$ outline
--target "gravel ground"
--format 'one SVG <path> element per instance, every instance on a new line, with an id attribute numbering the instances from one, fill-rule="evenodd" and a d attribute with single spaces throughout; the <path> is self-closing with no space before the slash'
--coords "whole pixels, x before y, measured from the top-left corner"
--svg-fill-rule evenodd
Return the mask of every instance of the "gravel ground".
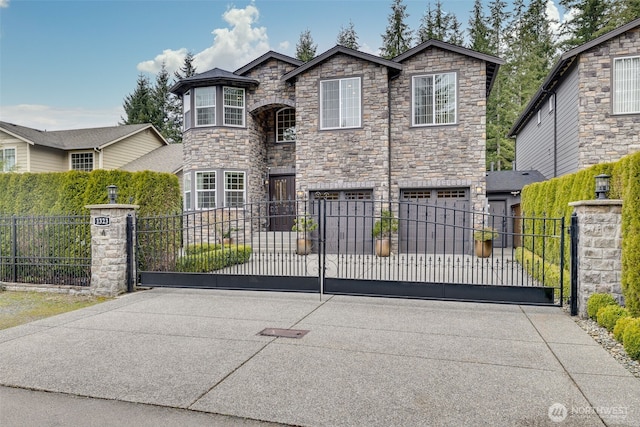
<path id="1" fill-rule="evenodd" d="M 630 358 L 625 351 L 622 344 L 615 340 L 612 333 L 600 326 L 593 319 L 582 319 L 577 316 L 573 316 L 574 321 L 605 349 L 628 370 L 636 377 L 640 379 L 640 362 Z"/>

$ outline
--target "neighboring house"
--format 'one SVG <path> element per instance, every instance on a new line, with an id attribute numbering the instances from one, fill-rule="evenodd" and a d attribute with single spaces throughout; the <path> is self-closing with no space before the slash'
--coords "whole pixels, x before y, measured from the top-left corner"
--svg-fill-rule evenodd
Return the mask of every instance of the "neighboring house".
<path id="1" fill-rule="evenodd" d="M 150 124 L 127 125 L 111 127 L 56 131 L 43 131 L 0 121 L 0 162 L 2 166 L 2 172 L 56 172 L 74 170 L 90 171 L 96 169 L 116 169 L 168 143 L 156 129 Z"/>
<path id="2" fill-rule="evenodd" d="M 520 170 L 538 169 L 547 179 L 570 173 L 598 163 L 615 161 L 626 155 L 640 150 L 640 18 L 563 54 L 529 104 L 510 130 L 509 137 L 516 137 L 516 168 Z"/>
<path id="3" fill-rule="evenodd" d="M 182 158 L 183 154 L 183 149 L 182 144 L 175 143 L 161 146 L 119 168 L 123 170 L 133 172 L 148 170 L 156 172 L 175 174 L 178 178 L 182 190 L 183 172 L 182 174 L 183 164 Z"/>
<path id="4" fill-rule="evenodd" d="M 330 200 L 349 200 L 351 208 L 366 200 L 437 201 L 444 205 L 480 209 L 485 208 L 485 144 L 487 99 L 502 59 L 439 41 L 428 41 L 391 60 L 336 45 L 307 63 L 270 51 L 234 72 L 213 69 L 179 81 L 171 91 L 183 98 L 185 131 L 183 135 L 185 210 L 241 206 L 247 202 L 272 201 L 269 230 L 291 230 L 292 216 L 280 214 L 292 204 L 287 202 L 303 195 L 312 198 L 319 190 Z"/>

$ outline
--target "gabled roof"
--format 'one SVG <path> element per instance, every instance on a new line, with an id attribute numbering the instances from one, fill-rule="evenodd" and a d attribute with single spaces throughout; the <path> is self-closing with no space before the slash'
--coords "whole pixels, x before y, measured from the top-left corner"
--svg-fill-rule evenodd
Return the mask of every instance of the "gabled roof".
<path id="1" fill-rule="evenodd" d="M 519 171 L 507 170 L 505 171 L 494 171 L 486 173 L 486 181 L 487 193 L 519 191 L 526 185 L 537 182 L 545 181 L 546 179 L 539 171 L 535 170 Z"/>
<path id="2" fill-rule="evenodd" d="M 162 172 L 175 174 L 183 169 L 183 145 L 179 143 L 161 146 L 123 166 L 119 169 L 132 172 L 148 170 L 158 172 Z"/>
<path id="3" fill-rule="evenodd" d="M 278 53 L 274 51 L 269 51 L 258 58 L 235 71 L 234 74 L 243 75 L 252 69 L 271 59 L 275 59 L 292 65 L 298 67 L 304 64 L 304 62 L 292 57 Z"/>
<path id="4" fill-rule="evenodd" d="M 516 135 L 528 121 L 531 116 L 536 112 L 541 104 L 545 102 L 562 79 L 565 73 L 574 63 L 582 53 L 640 26 L 640 17 L 620 27 L 584 44 L 563 53 L 540 87 L 516 121 L 509 132 L 508 136 L 512 137 Z"/>
<path id="5" fill-rule="evenodd" d="M 393 61 L 400 63 L 417 54 L 421 53 L 426 49 L 434 47 L 453 52 L 466 56 L 478 59 L 485 62 L 486 66 L 486 73 L 487 77 L 486 84 L 486 96 L 489 96 L 500 66 L 505 63 L 505 61 L 495 56 L 482 53 L 466 48 L 441 41 L 432 39 L 422 43 L 395 57 Z"/>
<path id="6" fill-rule="evenodd" d="M 374 63 L 387 67 L 395 71 L 399 71 L 402 70 L 402 66 L 396 62 L 384 59 L 380 57 L 345 47 L 341 45 L 336 45 L 336 46 L 302 65 L 295 70 L 292 71 L 283 76 L 283 79 L 288 81 L 294 78 L 300 74 L 320 64 L 333 56 L 339 54 L 343 54 Z"/>
<path id="7" fill-rule="evenodd" d="M 102 149 L 121 140 L 134 135 L 149 128 L 164 144 L 169 144 L 160 133 L 150 124 L 139 124 L 97 128 L 92 128 L 57 131 L 44 131 L 30 128 L 5 122 L 0 122 L 0 129 L 29 144 L 49 147 L 64 150 L 97 149 Z"/>
<path id="8" fill-rule="evenodd" d="M 198 87 L 216 85 L 230 85 L 238 87 L 253 87 L 258 85 L 259 81 L 245 77 L 217 68 L 210 69 L 211 70 L 182 79 L 175 84 L 169 90 L 177 95 L 181 95 L 188 90 L 194 87 Z"/>

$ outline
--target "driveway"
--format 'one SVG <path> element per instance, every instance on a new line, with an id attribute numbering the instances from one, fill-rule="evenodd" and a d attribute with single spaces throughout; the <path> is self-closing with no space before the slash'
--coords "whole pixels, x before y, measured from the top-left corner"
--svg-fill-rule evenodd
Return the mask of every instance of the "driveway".
<path id="1" fill-rule="evenodd" d="M 42 425 L 266 425 L 270 423 L 310 426 L 425 426 L 563 426 L 640 425 L 640 380 L 630 374 L 559 308 L 507 305 L 281 293 L 167 289 L 154 289 L 125 295 L 112 301 L 0 332 L 0 426 Z M 309 331 L 299 339 L 259 335 L 266 327 Z"/>

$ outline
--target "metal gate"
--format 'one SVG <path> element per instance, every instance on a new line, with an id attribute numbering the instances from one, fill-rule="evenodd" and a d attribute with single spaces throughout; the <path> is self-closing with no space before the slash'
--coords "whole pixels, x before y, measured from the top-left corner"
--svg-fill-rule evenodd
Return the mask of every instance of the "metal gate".
<path id="1" fill-rule="evenodd" d="M 295 201 L 297 218 L 306 217 L 314 226 L 305 232 L 268 231 L 273 211 L 269 202 L 245 205 L 243 209 L 229 208 L 192 212 L 169 217 L 138 218 L 136 227 L 139 280 L 143 286 L 160 286 L 310 292 L 333 294 L 496 302 L 526 304 L 561 305 L 564 292 L 564 219 L 519 217 L 520 230 L 516 230 L 522 247 L 494 247 L 491 253 L 475 253 L 473 235 L 477 228 L 513 218 L 499 218 L 493 214 L 405 200 L 397 202 L 375 201 L 365 197 L 350 199 L 323 192 L 313 195 L 312 200 Z M 377 244 L 371 232 L 389 210 L 395 226 L 390 238 L 391 254 L 379 257 L 375 251 Z M 424 233 L 410 245 L 399 234 L 418 229 L 438 231 L 436 235 Z M 502 230 L 498 237 L 510 242 L 515 240 L 503 238 L 506 231 Z"/>

